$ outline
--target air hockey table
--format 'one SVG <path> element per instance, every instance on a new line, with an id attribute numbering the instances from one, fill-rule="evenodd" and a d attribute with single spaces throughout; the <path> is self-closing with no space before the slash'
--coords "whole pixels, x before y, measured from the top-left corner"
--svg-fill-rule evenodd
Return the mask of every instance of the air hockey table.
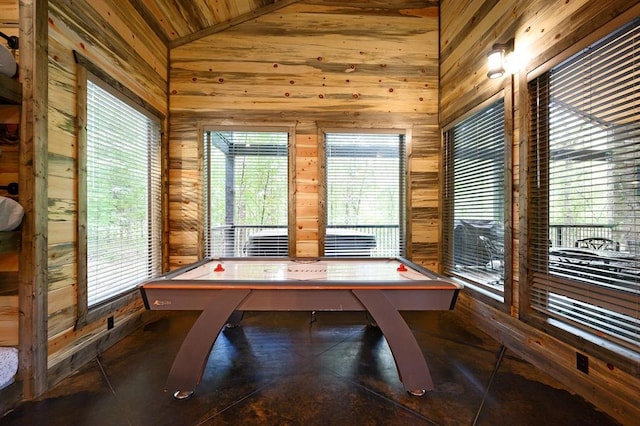
<path id="1" fill-rule="evenodd" d="M 382 332 L 392 352 L 401 382 L 408 393 L 420 396 L 433 389 L 433 383 L 427 363 L 415 337 L 401 315 L 400 311 L 452 310 L 462 286 L 403 258 L 272 258 L 249 257 L 205 259 L 144 282 L 139 286 L 146 309 L 152 310 L 191 310 L 202 311 L 185 338 L 175 358 L 166 383 L 166 391 L 172 392 L 175 399 L 185 399 L 192 395 L 201 378 L 208 358 L 217 337 L 225 326 L 238 319 L 238 313 L 246 311 L 366 311 Z"/>

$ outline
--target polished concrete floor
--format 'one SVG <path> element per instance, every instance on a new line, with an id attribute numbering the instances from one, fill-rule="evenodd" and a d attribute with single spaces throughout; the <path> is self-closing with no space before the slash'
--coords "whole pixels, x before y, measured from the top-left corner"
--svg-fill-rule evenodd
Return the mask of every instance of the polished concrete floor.
<path id="1" fill-rule="evenodd" d="M 196 317 L 190 312 L 167 316 L 140 329 L 111 348 L 38 400 L 24 403 L 0 419 L 2 425 L 330 425 L 615 425 L 615 421 L 578 396 L 571 394 L 559 383 L 502 348 L 498 343 L 469 324 L 460 321 L 455 312 L 403 313 L 428 361 L 436 388 L 422 397 L 410 396 L 401 386 L 387 342 L 377 328 L 368 326 L 363 313 L 318 313 L 312 322 L 310 313 L 246 313 L 240 327 L 225 329 L 214 345 L 202 380 L 192 398 L 180 401 L 163 391 L 165 380 L 178 346 Z"/>

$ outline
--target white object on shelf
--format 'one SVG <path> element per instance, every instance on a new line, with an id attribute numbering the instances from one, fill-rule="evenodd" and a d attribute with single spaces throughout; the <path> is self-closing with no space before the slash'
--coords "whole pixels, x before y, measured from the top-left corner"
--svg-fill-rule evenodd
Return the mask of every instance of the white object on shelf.
<path id="1" fill-rule="evenodd" d="M 14 57 L 12 53 L 9 49 L 2 45 L 0 45 L 0 73 L 8 76 L 12 77 L 16 74 L 17 68 L 16 62 Z"/>
<path id="2" fill-rule="evenodd" d="M 17 202 L 10 198 L 0 196 L 0 231 L 11 231 L 17 228 L 20 224 L 24 215 L 24 208 Z"/>

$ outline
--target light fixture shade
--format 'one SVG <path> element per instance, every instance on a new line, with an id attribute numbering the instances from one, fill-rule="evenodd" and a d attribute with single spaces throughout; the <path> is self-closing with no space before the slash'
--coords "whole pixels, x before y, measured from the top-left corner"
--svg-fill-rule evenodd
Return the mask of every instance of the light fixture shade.
<path id="1" fill-rule="evenodd" d="M 498 43 L 494 44 L 488 54 L 488 69 L 487 76 L 492 79 L 495 79 L 503 76 L 507 70 L 507 56 L 513 55 L 515 41 L 513 38 L 504 43 Z"/>
<path id="2" fill-rule="evenodd" d="M 495 47 L 489 52 L 488 57 L 488 69 L 487 76 L 492 79 L 498 78 L 505 74 L 505 65 L 504 61 L 505 55 L 505 51 L 503 47 Z"/>

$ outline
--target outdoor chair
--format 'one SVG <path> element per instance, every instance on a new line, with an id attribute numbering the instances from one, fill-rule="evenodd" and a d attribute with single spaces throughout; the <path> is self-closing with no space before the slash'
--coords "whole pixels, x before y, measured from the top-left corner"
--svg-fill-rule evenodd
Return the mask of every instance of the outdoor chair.
<path id="1" fill-rule="evenodd" d="M 482 236 L 478 236 L 486 251 L 489 256 L 489 265 L 490 269 L 495 270 L 501 270 L 504 266 L 504 248 L 500 246 L 493 241 L 489 238 L 481 235 Z"/>
<path id="2" fill-rule="evenodd" d="M 586 238 L 577 240 L 575 244 L 575 248 L 583 248 L 599 250 L 605 250 L 620 251 L 620 243 L 610 239 L 597 237 L 590 238 Z"/>

